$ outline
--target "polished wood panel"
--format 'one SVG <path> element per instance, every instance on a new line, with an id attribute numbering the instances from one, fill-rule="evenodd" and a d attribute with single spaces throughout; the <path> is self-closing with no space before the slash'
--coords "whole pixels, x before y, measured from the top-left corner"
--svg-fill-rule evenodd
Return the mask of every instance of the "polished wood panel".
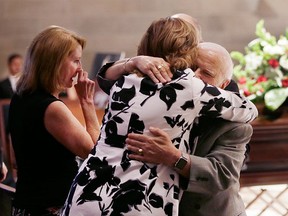
<path id="1" fill-rule="evenodd" d="M 240 177 L 241 186 L 247 186 L 254 185 L 265 184 L 288 183 L 288 115 L 284 114 L 282 117 L 272 121 L 263 118 L 259 118 L 252 123 L 253 129 L 253 134 L 251 138 L 250 144 L 251 150 L 249 157 L 249 159 L 241 173 L 241 179 Z"/>
<path id="2" fill-rule="evenodd" d="M 81 107 L 81 106 L 78 100 L 72 100 L 65 98 L 61 98 L 61 99 L 67 106 L 71 111 L 75 117 L 79 120 L 82 125 L 85 126 L 85 121 Z M 99 123 L 101 124 L 103 116 L 104 116 L 104 111 L 103 109 L 99 109 L 96 107 L 95 106 L 95 111 L 97 115 Z"/>

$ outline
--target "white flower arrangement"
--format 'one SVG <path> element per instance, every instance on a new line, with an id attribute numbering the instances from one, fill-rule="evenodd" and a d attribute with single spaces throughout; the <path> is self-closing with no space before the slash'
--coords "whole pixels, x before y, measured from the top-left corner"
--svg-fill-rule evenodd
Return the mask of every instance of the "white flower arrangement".
<path id="1" fill-rule="evenodd" d="M 231 54 L 232 59 L 237 60 L 239 64 L 234 66 L 234 77 L 238 84 L 240 89 L 240 92 L 254 102 L 263 102 L 268 109 L 272 111 L 277 110 L 286 100 L 288 96 L 288 42 L 288 33 L 287 29 L 285 35 L 281 35 L 278 40 L 264 29 L 264 21 L 260 20 L 256 26 L 256 34 L 257 38 L 251 41 L 245 49 L 245 55 L 237 51 L 232 51 Z"/>

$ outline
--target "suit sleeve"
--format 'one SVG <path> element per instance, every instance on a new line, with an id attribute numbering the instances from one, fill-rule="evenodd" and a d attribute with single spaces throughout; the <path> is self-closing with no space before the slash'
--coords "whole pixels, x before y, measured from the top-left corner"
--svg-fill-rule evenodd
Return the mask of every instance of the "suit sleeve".
<path id="1" fill-rule="evenodd" d="M 217 128 L 216 134 L 221 134 L 220 136 L 207 133 L 207 136 L 199 140 L 198 145 L 204 147 L 201 145 L 211 145 L 206 142 L 214 142 L 209 153 L 203 157 L 191 155 L 191 162 L 190 177 L 187 191 L 210 195 L 214 195 L 220 191 L 224 190 L 230 187 L 232 184 L 239 183 L 240 172 L 245 156 L 246 144 L 248 144 L 251 138 L 253 130 L 251 124 L 237 124 L 227 122 L 221 126 L 224 128 Z M 231 130 L 231 124 L 235 126 Z"/>
<path id="2" fill-rule="evenodd" d="M 252 122 L 258 115 L 258 111 L 256 107 L 248 98 L 244 97 L 237 93 L 224 90 L 208 84 L 199 79 L 195 76 L 194 72 L 189 69 L 185 69 L 186 76 L 182 75 L 179 79 L 179 84 L 181 81 L 181 79 L 191 81 L 185 83 L 187 86 L 187 103 L 193 104 L 193 108 L 197 113 L 197 117 L 202 116 L 213 118 L 221 118 L 233 122 L 240 122 L 245 123 Z M 188 101 L 190 95 L 191 97 L 191 101 Z M 177 82 L 178 80 L 174 81 Z"/>

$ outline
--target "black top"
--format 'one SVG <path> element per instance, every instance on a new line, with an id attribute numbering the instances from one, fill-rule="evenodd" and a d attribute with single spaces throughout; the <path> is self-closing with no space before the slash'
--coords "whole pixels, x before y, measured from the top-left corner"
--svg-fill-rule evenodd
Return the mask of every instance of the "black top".
<path id="1" fill-rule="evenodd" d="M 56 206 L 63 205 L 68 194 L 69 189 L 73 179 L 77 172 L 78 167 L 74 155 L 53 137 L 46 129 L 44 125 L 44 115 L 48 105 L 59 99 L 43 91 L 37 91 L 33 93 L 21 96 L 15 94 L 12 99 L 10 106 L 9 119 L 9 123 L 13 146 L 15 153 L 18 170 L 18 178 L 16 186 L 15 202 L 14 205 L 19 208 L 24 208 L 32 210 Z"/>
<path id="2" fill-rule="evenodd" d="M 4 99 L 8 98 L 8 99 L 12 98 L 12 97 L 14 93 L 12 89 L 12 88 L 9 78 L 6 79 L 0 82 L 0 99 Z"/>

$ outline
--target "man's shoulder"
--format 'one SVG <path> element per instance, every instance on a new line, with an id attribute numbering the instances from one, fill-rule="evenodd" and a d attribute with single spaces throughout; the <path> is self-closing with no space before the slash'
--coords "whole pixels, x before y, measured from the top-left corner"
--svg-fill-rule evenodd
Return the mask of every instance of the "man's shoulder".
<path id="1" fill-rule="evenodd" d="M 9 98 L 11 98 L 13 94 L 13 92 L 11 84 L 9 78 L 8 78 L 6 79 L 5 79 L 1 81 L 0 82 L 0 99 Z"/>
<path id="2" fill-rule="evenodd" d="M 6 91 L 11 92 L 12 90 L 11 82 L 10 82 L 9 78 L 5 78 L 7 79 L 4 79 L 0 81 L 0 85 L 1 91 Z"/>
<path id="3" fill-rule="evenodd" d="M 217 129 L 216 131 L 222 130 L 227 131 L 227 130 L 231 130 L 236 129 L 234 130 L 241 129 L 245 128 L 253 130 L 251 129 L 253 129 L 250 123 L 232 122 L 227 120 L 221 119 L 201 118 L 203 119 L 200 119 L 201 124 L 205 125 L 204 127 L 206 132 L 208 127 L 211 131 L 215 131 L 215 129 Z"/>
<path id="4" fill-rule="evenodd" d="M 213 121 L 207 122 L 209 123 L 204 126 L 202 125 L 200 138 L 198 142 L 200 143 L 204 142 L 205 143 L 211 143 L 211 145 L 214 145 L 214 142 L 220 138 L 229 140 L 230 139 L 241 139 L 241 137 L 247 139 L 251 137 L 253 133 L 253 127 L 248 123 L 244 123 L 225 121 L 227 120 L 214 119 Z"/>
<path id="5" fill-rule="evenodd" d="M 233 122 L 220 119 L 218 120 L 220 121 L 217 121 L 216 125 L 220 127 L 232 129 L 235 128 L 235 129 L 240 128 L 252 128 L 251 124 L 249 123 Z"/>
<path id="6" fill-rule="evenodd" d="M 215 130 L 216 134 L 218 131 L 219 135 L 219 136 L 236 137 L 240 138 L 241 136 L 250 137 L 252 136 L 253 132 L 253 128 L 251 124 L 249 123 L 230 122 L 228 121 L 220 121 L 218 125 L 217 126 L 217 130 Z M 213 133 L 212 130 L 211 133 Z"/>
<path id="7" fill-rule="evenodd" d="M 5 78 L 0 81 L 0 85 L 6 84 L 10 84 L 10 81 L 8 77 L 6 78 Z"/>

